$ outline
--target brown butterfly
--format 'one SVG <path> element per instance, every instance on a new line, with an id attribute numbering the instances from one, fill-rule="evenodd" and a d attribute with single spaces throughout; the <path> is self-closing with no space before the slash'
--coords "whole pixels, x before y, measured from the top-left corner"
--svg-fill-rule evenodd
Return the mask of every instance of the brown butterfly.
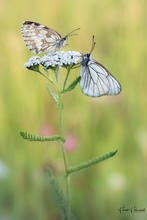
<path id="1" fill-rule="evenodd" d="M 73 32 L 74 32 L 80 29 L 81 28 L 78 28 L 69 33 L 64 37 L 61 37 L 61 35 L 59 33 L 52 29 L 48 27 L 43 25 L 36 22 L 28 21 L 24 21 L 21 27 L 22 38 L 23 36 L 25 43 L 26 41 L 26 45 L 29 49 L 30 50 L 37 54 L 43 52 L 48 52 L 55 51 L 58 49 L 60 49 L 66 45 L 66 40 L 67 42 L 68 37 L 74 35 Z"/>

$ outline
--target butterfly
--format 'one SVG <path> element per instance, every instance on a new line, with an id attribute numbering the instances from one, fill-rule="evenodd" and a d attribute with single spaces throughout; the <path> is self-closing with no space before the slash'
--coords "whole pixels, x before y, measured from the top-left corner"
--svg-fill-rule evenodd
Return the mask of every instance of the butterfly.
<path id="1" fill-rule="evenodd" d="M 52 29 L 48 27 L 43 25 L 36 22 L 28 21 L 24 21 L 21 27 L 21 31 L 22 35 L 23 38 L 26 43 L 26 46 L 33 52 L 37 54 L 43 52 L 54 52 L 58 49 L 60 49 L 65 46 L 66 46 L 66 42 L 69 36 L 75 35 L 72 33 L 74 32 L 80 29 L 81 28 L 78 28 L 69 33 L 64 37 L 61 37 L 61 35 L 59 33 Z"/>
<path id="2" fill-rule="evenodd" d="M 99 97 L 105 95 L 116 95 L 120 93 L 122 89 L 120 84 L 110 72 L 101 64 L 95 60 L 91 57 L 91 54 L 94 48 L 96 43 L 94 41 L 94 35 L 93 37 L 93 44 L 90 53 L 83 55 L 82 56 L 82 60 L 80 64 L 81 68 L 80 73 L 81 78 L 80 81 L 80 86 L 83 93 L 88 96 L 95 97 Z"/>

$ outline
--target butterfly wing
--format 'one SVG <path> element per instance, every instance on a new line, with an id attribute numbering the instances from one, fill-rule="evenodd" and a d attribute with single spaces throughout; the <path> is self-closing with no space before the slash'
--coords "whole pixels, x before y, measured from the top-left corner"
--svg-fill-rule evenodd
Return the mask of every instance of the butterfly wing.
<path id="1" fill-rule="evenodd" d="M 81 65 L 81 69 L 80 74 L 81 78 L 80 83 L 81 89 L 84 94 L 88 96 L 95 97 L 97 97 L 105 95 L 114 95 L 119 94 L 121 90 L 121 86 L 118 82 L 109 72 L 106 68 L 96 61 L 91 58 L 91 56 L 88 57 L 83 59 L 85 59 L 84 63 L 82 60 Z"/>
<path id="2" fill-rule="evenodd" d="M 110 87 L 108 94 L 109 95 L 116 95 L 120 93 L 122 89 L 120 83 L 116 80 L 114 76 L 112 76 L 112 74 L 108 72 L 109 76 L 108 78 L 109 82 L 109 86 L 110 84 L 109 89 Z"/>
<path id="3" fill-rule="evenodd" d="M 43 52 L 48 52 L 55 51 L 58 47 L 62 38 L 59 34 L 54 30 L 38 23 L 29 21 L 25 21 L 22 26 L 21 28 L 21 32 L 25 42 L 26 42 L 26 45 L 29 49 L 37 54 Z"/>

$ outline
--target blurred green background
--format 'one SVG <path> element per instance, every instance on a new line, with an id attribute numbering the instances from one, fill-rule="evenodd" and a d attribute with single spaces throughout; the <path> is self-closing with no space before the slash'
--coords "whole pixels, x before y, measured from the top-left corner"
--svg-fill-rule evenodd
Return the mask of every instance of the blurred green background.
<path id="1" fill-rule="evenodd" d="M 143 0 L 105 0 L 101 1 L 95 0 L 59 0 L 37 1 L 33 0 L 19 1 L 0 0 L 0 25 L 1 29 L 0 40 L 1 55 L 0 62 L 0 168 L 0 220 L 60 220 L 60 211 L 51 188 L 48 182 L 46 169 L 48 165 L 52 167 L 60 183 L 64 187 L 62 155 L 58 146 L 54 143 L 37 143 L 24 141 L 19 135 L 19 131 L 23 130 L 35 134 L 58 134 L 57 110 L 54 103 L 51 99 L 46 89 L 46 80 L 38 74 L 23 68 L 24 63 L 34 54 L 27 49 L 21 35 L 20 28 L 24 19 L 38 22 L 53 28 L 63 36 L 76 28 L 80 27 L 79 35 L 69 38 L 70 50 L 76 50 L 86 54 L 91 48 L 92 35 L 95 35 L 96 46 L 91 56 L 102 63 L 118 80 L 121 84 L 123 89 L 120 95 L 112 97 L 91 98 L 85 96 L 81 93 L 79 85 L 70 93 L 64 95 L 64 127 L 65 135 L 69 141 L 67 145 L 69 164 L 74 165 L 99 155 L 118 149 L 118 153 L 112 158 L 86 170 L 80 172 L 72 176 L 71 183 L 71 200 L 72 210 L 79 220 L 99 219 L 128 220 L 147 219 L 147 176 L 146 172 L 147 162 L 147 104 L 146 100 L 147 88 L 147 2 Z M 128 207 L 146 208 L 145 213 L 130 213 L 130 211 L 120 214 L 118 209 L 123 206 Z M 71 73 L 71 79 L 79 76 L 79 68 Z"/>

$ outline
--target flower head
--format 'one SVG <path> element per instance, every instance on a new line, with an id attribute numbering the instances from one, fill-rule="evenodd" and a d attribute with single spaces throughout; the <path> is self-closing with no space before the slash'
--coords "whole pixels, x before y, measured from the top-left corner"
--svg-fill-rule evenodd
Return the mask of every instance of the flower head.
<path id="1" fill-rule="evenodd" d="M 48 68 L 58 66 L 59 68 L 63 68 L 61 67 L 69 65 L 73 64 L 77 64 L 80 58 L 81 58 L 81 54 L 78 52 L 74 51 L 70 51 L 64 52 L 66 51 L 57 51 L 54 53 L 49 53 L 41 58 L 40 61 L 43 66 L 48 69 Z"/>
<path id="2" fill-rule="evenodd" d="M 57 66 L 60 68 L 68 66 L 68 65 L 77 64 L 81 57 L 81 54 L 79 52 L 73 51 L 66 51 L 68 52 L 62 51 L 58 51 L 54 52 L 51 52 L 46 55 L 42 56 L 43 57 L 35 56 L 30 58 L 29 61 L 24 64 L 24 68 L 25 67 L 31 70 L 38 71 L 39 71 L 39 64 L 43 65 L 46 69 L 53 68 Z"/>
<path id="3" fill-rule="evenodd" d="M 68 66 L 68 65 L 77 64 L 80 59 L 82 55 L 78 52 L 74 51 L 66 51 L 68 52 L 62 51 L 57 51 L 55 52 L 51 52 L 46 55 L 42 56 L 43 57 L 35 56 L 30 58 L 28 62 L 24 64 L 24 68 L 25 67 L 31 70 L 35 70 L 35 71 L 39 70 L 39 64 L 43 65 L 46 69 L 53 68 L 57 66 L 60 68 Z"/>
<path id="4" fill-rule="evenodd" d="M 38 71 L 39 71 L 40 57 L 38 56 L 33 56 L 35 57 L 31 57 L 28 62 L 25 63 L 24 66 L 25 67 L 31 70 Z"/>

